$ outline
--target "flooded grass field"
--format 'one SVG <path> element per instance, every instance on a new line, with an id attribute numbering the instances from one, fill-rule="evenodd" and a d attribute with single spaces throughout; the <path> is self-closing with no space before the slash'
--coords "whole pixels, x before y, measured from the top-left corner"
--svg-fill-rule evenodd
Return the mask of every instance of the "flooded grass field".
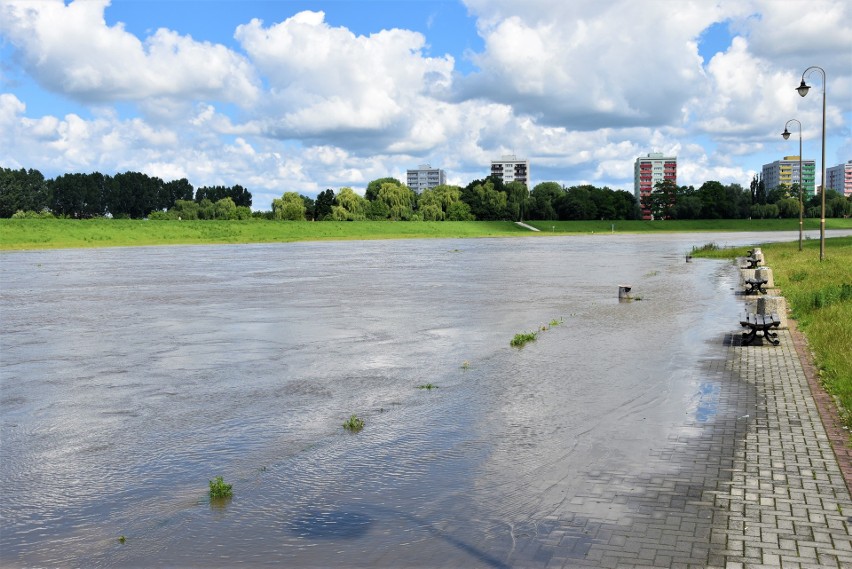
<path id="1" fill-rule="evenodd" d="M 646 470 L 649 454 L 662 452 L 673 436 L 689 436 L 689 423 L 713 421 L 721 386 L 696 375 L 697 362 L 713 357 L 725 334 L 735 329 L 741 307 L 733 292 L 737 272 L 728 262 L 684 260 L 692 246 L 796 239 L 794 234 L 606 235 L 564 238 L 345 242 L 12 252 L 0 254 L 0 471 L 4 488 L 0 560 L 3 566 L 168 567 L 286 566 L 291 567 L 512 566 L 537 539 L 551 521 L 573 517 L 612 523 L 630 515 L 626 504 L 589 500 L 604 472 Z M 234 487 L 231 499 L 210 502 L 207 483 L 218 475 Z M 354 413 L 366 423 L 360 432 L 348 432 L 342 425 Z M 630 284 L 637 301 L 619 303 L 618 285 Z M 509 345 L 516 333 L 537 333 L 520 349 Z M 575 546 L 589 548 L 578 532 Z"/>

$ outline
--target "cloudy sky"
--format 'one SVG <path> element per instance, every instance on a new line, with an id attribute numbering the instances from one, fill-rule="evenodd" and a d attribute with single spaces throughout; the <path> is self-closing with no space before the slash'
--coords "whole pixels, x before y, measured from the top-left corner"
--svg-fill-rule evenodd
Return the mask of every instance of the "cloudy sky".
<path id="1" fill-rule="evenodd" d="M 798 152 L 798 126 L 792 122 L 789 142 L 779 136 L 789 118 L 803 123 L 804 158 L 820 160 L 823 80 L 819 70 L 806 77 L 812 93 L 802 99 L 795 90 L 808 66 L 821 66 L 827 75 L 827 167 L 852 159 L 852 3 L 847 0 L 361 0 L 290 1 L 212 0 L 0 0 L 0 167 L 37 169 L 50 178 L 69 172 L 142 172 L 168 180 L 186 177 L 194 186 L 241 184 L 253 193 L 255 209 L 270 209 L 271 200 L 288 190 L 308 195 L 349 185 L 361 193 L 370 180 L 391 175 L 404 181 L 406 169 L 427 163 L 446 170 L 450 183 L 462 185 L 488 174 L 490 161 L 508 153 L 530 160 L 532 182 L 586 183 L 631 191 L 635 157 L 657 151 L 679 157 L 678 184 L 698 186 L 709 179 L 746 186 L 763 164 Z"/>

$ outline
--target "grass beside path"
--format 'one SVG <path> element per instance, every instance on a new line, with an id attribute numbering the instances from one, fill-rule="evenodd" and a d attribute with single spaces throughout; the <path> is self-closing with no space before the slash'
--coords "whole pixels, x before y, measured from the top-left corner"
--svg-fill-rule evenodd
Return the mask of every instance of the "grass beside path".
<path id="1" fill-rule="evenodd" d="M 767 266 L 772 267 L 774 282 L 779 288 L 814 353 L 822 384 L 838 403 L 841 416 L 847 428 L 852 429 L 852 237 L 826 238 L 825 261 L 819 261 L 819 240 L 813 239 L 804 241 L 802 252 L 798 251 L 798 242 L 760 244 Z M 748 247 L 697 251 L 694 256 L 723 258 L 745 256 Z"/>

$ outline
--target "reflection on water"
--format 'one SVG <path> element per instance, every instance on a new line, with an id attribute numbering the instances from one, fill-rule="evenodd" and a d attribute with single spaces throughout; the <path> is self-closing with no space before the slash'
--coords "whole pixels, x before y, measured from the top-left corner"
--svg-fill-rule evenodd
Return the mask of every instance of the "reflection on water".
<path id="1" fill-rule="evenodd" d="M 505 565 L 520 539 L 533 539 L 553 515 L 582 510 L 575 503 L 600 469 L 631 469 L 687 420 L 713 421 L 719 386 L 694 382 L 695 365 L 730 326 L 737 311 L 731 265 L 707 261 L 683 262 L 692 245 L 765 242 L 762 235 L 734 235 L 549 237 L 545 239 L 400 241 L 116 249 L 3 253 L 0 274 L 2 313 L 0 470 L 4 484 L 0 557 L 4 565 L 193 566 L 273 565 L 308 566 Z M 206 499 L 208 481 L 218 475 L 234 486 L 234 498 L 215 508 Z M 354 412 L 367 421 L 363 432 L 350 436 L 340 426 Z M 515 333 L 539 330 L 538 339 L 519 350 L 508 346 Z M 621 283 L 630 283 L 641 301 L 619 304 L 617 294 Z M 585 511 L 584 515 L 619 516 L 619 512 Z M 590 544 L 578 534 L 577 552 Z"/>

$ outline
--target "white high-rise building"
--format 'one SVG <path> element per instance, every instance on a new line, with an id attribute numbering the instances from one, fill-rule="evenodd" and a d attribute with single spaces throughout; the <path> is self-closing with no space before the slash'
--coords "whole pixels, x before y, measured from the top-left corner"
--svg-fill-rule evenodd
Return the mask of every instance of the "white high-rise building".
<path id="1" fill-rule="evenodd" d="M 525 159 L 519 159 L 514 155 L 503 155 L 500 160 L 491 160 L 491 174 L 498 177 L 505 183 L 509 183 L 515 181 L 521 182 L 529 188 L 529 161 Z"/>
<path id="2" fill-rule="evenodd" d="M 418 194 L 424 190 L 433 188 L 439 185 L 446 185 L 446 174 L 442 169 L 432 168 L 430 164 L 419 165 L 417 169 L 411 169 L 407 170 L 407 186 Z"/>

